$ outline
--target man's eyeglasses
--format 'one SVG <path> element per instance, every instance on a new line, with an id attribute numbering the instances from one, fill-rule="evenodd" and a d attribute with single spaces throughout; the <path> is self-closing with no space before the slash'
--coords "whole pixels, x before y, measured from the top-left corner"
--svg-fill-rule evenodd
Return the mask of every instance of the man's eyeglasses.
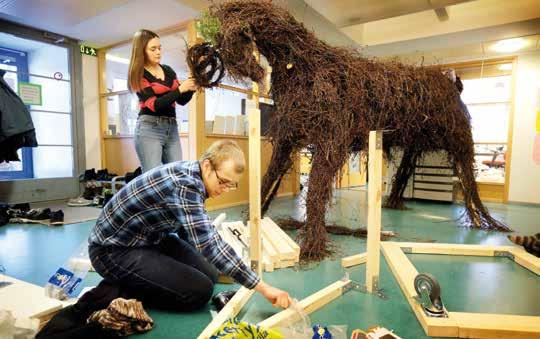
<path id="1" fill-rule="evenodd" d="M 230 180 L 223 179 L 220 177 L 216 169 L 214 167 L 214 171 L 218 180 L 219 185 L 224 186 L 229 189 L 237 189 L 238 187 L 238 183 L 234 183 L 229 181 Z"/>

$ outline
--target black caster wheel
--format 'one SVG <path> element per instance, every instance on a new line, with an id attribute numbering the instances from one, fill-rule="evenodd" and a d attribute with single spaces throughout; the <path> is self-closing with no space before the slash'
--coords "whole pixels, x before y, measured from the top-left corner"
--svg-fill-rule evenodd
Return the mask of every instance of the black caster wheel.
<path id="1" fill-rule="evenodd" d="M 422 289 L 426 289 L 429 295 L 431 301 L 436 308 L 442 309 L 441 292 L 441 288 L 438 282 L 434 276 L 430 274 L 426 273 L 421 273 L 416 276 L 414 282 L 414 286 L 416 291 L 418 295 L 422 295 Z"/>

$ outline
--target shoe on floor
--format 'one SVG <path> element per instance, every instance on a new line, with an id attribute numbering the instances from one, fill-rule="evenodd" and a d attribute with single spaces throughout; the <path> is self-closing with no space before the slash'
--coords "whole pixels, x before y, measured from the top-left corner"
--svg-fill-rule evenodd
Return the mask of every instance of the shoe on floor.
<path id="1" fill-rule="evenodd" d="M 84 198 L 85 197 L 77 197 L 79 198 L 74 198 L 69 200 L 67 203 L 68 206 L 74 207 L 78 207 L 89 206 L 93 205 L 93 200 L 89 200 Z"/>
<path id="2" fill-rule="evenodd" d="M 51 211 L 50 208 L 45 208 L 43 209 L 31 209 L 30 211 L 26 212 L 23 218 L 33 220 L 45 220 L 50 219 L 50 215 Z"/>
<path id="3" fill-rule="evenodd" d="M 59 211 L 51 211 L 49 220 L 49 224 L 52 225 L 63 225 L 64 223 L 64 214 L 62 210 L 57 210 Z"/>

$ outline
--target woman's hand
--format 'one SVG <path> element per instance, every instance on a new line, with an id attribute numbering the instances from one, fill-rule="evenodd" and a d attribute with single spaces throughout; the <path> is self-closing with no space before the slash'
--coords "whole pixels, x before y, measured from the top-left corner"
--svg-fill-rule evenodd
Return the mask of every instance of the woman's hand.
<path id="1" fill-rule="evenodd" d="M 288 293 L 282 290 L 276 288 L 261 281 L 256 285 L 255 290 L 260 293 L 275 307 L 288 308 L 292 301 Z"/>
<path id="2" fill-rule="evenodd" d="M 186 80 L 181 82 L 179 87 L 178 88 L 179 92 L 182 93 L 190 91 L 197 91 L 199 88 L 199 86 L 197 86 L 194 79 L 192 78 L 190 78 Z"/>

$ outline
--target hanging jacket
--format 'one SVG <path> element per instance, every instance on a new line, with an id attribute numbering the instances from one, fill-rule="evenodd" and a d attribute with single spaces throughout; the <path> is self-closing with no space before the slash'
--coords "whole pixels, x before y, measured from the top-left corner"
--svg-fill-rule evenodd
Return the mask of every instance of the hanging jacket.
<path id="1" fill-rule="evenodd" d="M 34 127 L 30 113 L 25 105 L 18 95 L 11 89 L 3 77 L 6 71 L 0 70 L 0 163 L 12 161 L 20 161 L 17 154 L 17 150 L 23 147 L 38 147 Z"/>

